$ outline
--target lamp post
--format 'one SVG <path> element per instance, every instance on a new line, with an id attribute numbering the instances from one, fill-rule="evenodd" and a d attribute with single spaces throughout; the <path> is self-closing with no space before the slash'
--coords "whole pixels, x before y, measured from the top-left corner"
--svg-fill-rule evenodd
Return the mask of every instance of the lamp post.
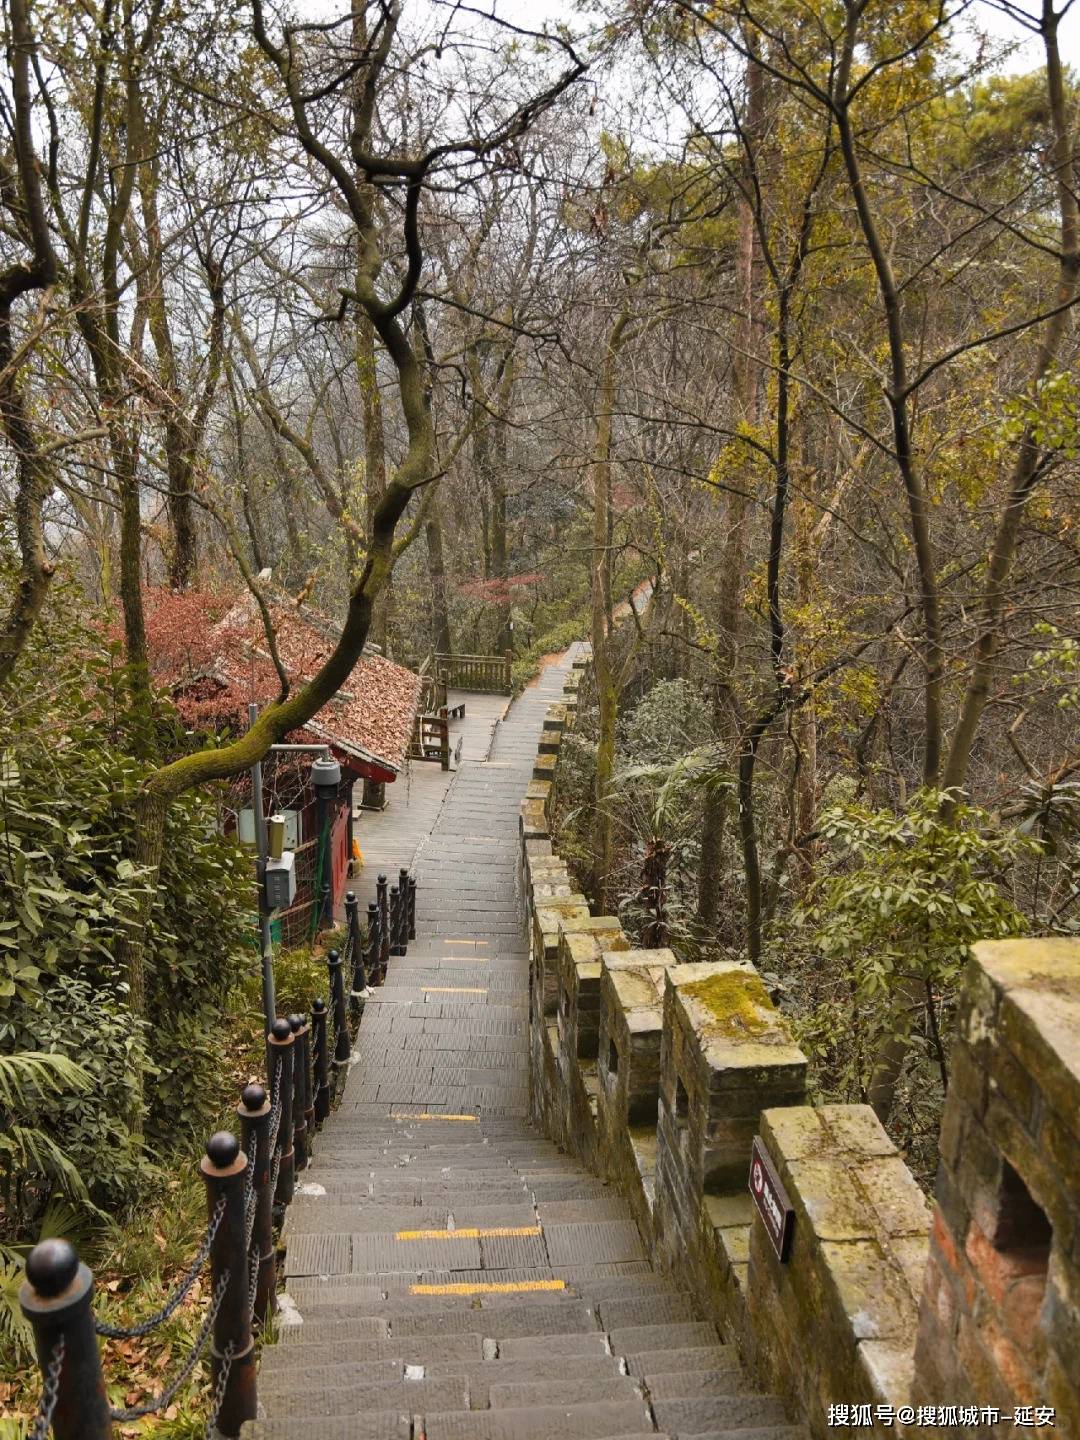
<path id="1" fill-rule="evenodd" d="M 314 904 L 323 906 L 321 924 L 326 925 L 332 924 L 333 910 L 332 880 L 329 873 L 331 864 L 330 843 L 330 809 L 340 784 L 341 776 L 340 764 L 327 752 L 313 761 L 310 774 L 317 801 L 317 824 L 319 851 L 322 863 L 320 868 L 322 889 L 322 895 L 316 895 Z"/>
<path id="2" fill-rule="evenodd" d="M 265 872 L 268 855 L 268 840 L 263 801 L 262 766 L 258 759 L 251 769 L 254 823 L 257 852 L 258 899 L 263 1000 L 265 1027 L 268 1032 L 276 1013 L 276 1005 L 270 913 L 266 897 Z M 249 728 L 254 725 L 258 714 L 258 706 L 252 702 L 248 708 Z"/>
<path id="3" fill-rule="evenodd" d="M 257 760 L 250 770 L 257 860 L 258 894 L 263 1006 L 266 1031 L 270 1031 L 276 1016 L 276 1003 L 271 926 L 272 907 L 267 894 L 267 862 L 281 858 L 285 826 L 273 816 L 274 832 L 272 848 L 263 803 L 262 763 Z M 318 819 L 319 841 L 324 857 L 324 866 L 329 855 L 328 835 L 324 834 L 330 799 L 340 783 L 340 765 L 332 757 L 328 744 L 279 743 L 270 746 L 268 753 L 316 753 L 318 757 L 312 766 L 311 778 L 319 804 Z M 248 707 L 249 729 L 258 717 L 258 704 L 250 703 Z M 315 896 L 315 906 L 321 904 L 321 896 Z M 290 895 L 295 887 L 290 884 Z"/>

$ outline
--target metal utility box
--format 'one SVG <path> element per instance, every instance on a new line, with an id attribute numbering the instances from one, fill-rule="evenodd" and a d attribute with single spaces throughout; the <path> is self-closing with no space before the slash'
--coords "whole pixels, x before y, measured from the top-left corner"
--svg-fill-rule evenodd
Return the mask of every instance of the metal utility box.
<path id="1" fill-rule="evenodd" d="M 295 856 L 293 851 L 285 850 L 280 859 L 270 859 L 265 862 L 264 885 L 266 906 L 269 911 L 288 908 L 296 898 Z"/>

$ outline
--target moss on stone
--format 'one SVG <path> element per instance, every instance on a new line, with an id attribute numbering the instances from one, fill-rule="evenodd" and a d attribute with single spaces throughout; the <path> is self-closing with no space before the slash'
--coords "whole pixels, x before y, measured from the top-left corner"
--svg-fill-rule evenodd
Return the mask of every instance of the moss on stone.
<path id="1" fill-rule="evenodd" d="M 759 1036 L 772 1030 L 775 1025 L 775 1014 L 767 991 L 759 976 L 742 969 L 733 969 L 678 987 L 684 996 L 698 1002 L 712 1017 L 707 1033 L 721 1033 L 728 1036 L 751 1035 Z"/>

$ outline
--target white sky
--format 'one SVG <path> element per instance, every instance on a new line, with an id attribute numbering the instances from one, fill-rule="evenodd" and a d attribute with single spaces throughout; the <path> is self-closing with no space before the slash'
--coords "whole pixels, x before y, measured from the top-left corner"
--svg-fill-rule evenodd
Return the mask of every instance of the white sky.
<path id="1" fill-rule="evenodd" d="M 540 29 L 546 21 L 553 23 L 563 22 L 573 29 L 581 24 L 581 7 L 570 0 L 487 0 L 487 5 L 501 18 Z M 1005 42 L 1024 41 L 1026 31 L 986 0 L 975 0 L 970 13 L 979 27 Z M 1080 0 L 1073 0 L 1072 8 L 1062 21 L 1059 35 L 1063 61 L 1080 69 Z M 1005 67 L 1009 71 L 1021 71 L 1037 67 L 1042 61 L 1042 47 L 1038 37 L 1027 36 L 1025 44 L 1010 58 Z M 1033 11 L 1038 7 L 1038 0 L 1026 0 L 1027 7 Z"/>

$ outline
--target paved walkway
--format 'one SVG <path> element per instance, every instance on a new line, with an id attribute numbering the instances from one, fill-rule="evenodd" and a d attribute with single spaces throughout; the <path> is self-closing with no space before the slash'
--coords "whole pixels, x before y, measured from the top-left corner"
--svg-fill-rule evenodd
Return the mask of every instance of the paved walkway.
<path id="1" fill-rule="evenodd" d="M 528 953 L 523 937 L 517 862 L 519 801 L 531 775 L 546 707 L 562 691 L 566 659 L 519 699 L 486 744 L 462 761 L 417 848 L 418 934 L 365 1011 L 343 1102 L 316 1142 L 314 1163 L 303 1173 L 287 1220 L 286 1301 L 277 1343 L 263 1351 L 258 1388 L 265 1418 L 244 1433 L 272 1440 L 554 1440 L 558 1437 L 739 1436 L 741 1440 L 796 1440 L 776 1400 L 749 1393 L 734 1358 L 667 1279 L 652 1272 L 624 1200 L 531 1129 L 527 1117 Z M 372 838 L 368 871 L 385 866 Z"/>

